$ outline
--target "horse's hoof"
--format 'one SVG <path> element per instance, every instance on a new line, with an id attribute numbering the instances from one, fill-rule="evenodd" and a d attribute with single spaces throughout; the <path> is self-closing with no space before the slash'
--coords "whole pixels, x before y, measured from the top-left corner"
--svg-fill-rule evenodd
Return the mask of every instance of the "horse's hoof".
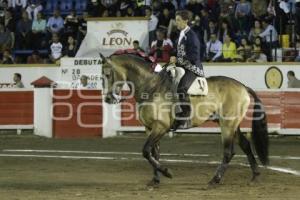
<path id="1" fill-rule="evenodd" d="M 219 186 L 220 180 L 221 179 L 214 177 L 208 182 L 208 186 L 211 187 L 216 187 L 218 184 Z"/>
<path id="2" fill-rule="evenodd" d="M 255 182 L 257 179 L 257 178 L 260 174 L 260 172 L 254 172 L 252 178 L 251 177 L 251 182 Z"/>
<path id="3" fill-rule="evenodd" d="M 165 168 L 165 169 L 159 171 L 163 174 L 161 175 L 163 175 L 168 178 L 173 178 L 173 177 L 172 173 L 167 169 L 169 168 Z"/>
<path id="4" fill-rule="evenodd" d="M 158 188 L 160 183 L 160 181 L 156 179 L 153 179 L 147 183 L 147 186 L 150 187 Z"/>

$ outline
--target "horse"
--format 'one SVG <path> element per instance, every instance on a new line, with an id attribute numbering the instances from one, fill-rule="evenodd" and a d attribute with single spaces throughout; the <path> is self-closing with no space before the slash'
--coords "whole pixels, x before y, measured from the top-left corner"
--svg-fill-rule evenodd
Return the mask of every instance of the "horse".
<path id="1" fill-rule="evenodd" d="M 164 135 L 170 131 L 175 119 L 174 110 L 174 104 L 176 104 L 176 98 L 169 98 L 175 96 L 174 92 L 172 79 L 164 69 L 159 73 L 154 73 L 151 67 L 152 63 L 137 55 L 127 53 L 105 57 L 100 53 L 102 64 L 102 75 L 105 80 L 103 96 L 105 102 L 111 104 L 120 103 L 123 99 L 120 98 L 121 91 L 124 84 L 128 83 L 130 90 L 134 90 L 133 95 L 138 105 L 138 113 L 140 122 L 145 126 L 145 130 L 148 137 L 143 147 L 142 154 L 145 159 L 149 162 L 153 169 L 153 177 L 147 185 L 152 186 L 159 186 L 162 175 L 171 179 L 173 176 L 170 170 L 159 162 L 160 154 L 160 140 Z M 211 120 L 217 121 L 220 127 L 223 149 L 223 158 L 214 175 L 208 183 L 210 185 L 218 185 L 221 181 L 227 168 L 235 153 L 234 148 L 235 141 L 237 141 L 242 150 L 246 154 L 252 173 L 252 182 L 261 174 L 258 169 L 258 165 L 252 150 L 250 142 L 246 136 L 240 131 L 240 124 L 245 116 L 251 101 L 251 95 L 254 100 L 252 126 L 252 140 L 259 159 L 263 165 L 269 164 L 268 149 L 268 131 L 266 113 L 261 101 L 253 90 L 234 79 L 223 76 L 213 76 L 207 78 L 208 94 L 205 96 L 189 96 L 192 109 L 192 127 L 198 127 L 206 121 Z"/>

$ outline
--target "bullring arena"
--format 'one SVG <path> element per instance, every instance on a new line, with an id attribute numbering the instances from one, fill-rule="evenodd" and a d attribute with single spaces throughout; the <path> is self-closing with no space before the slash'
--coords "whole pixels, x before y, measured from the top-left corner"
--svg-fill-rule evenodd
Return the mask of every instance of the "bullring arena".
<path id="1" fill-rule="evenodd" d="M 285 12 L 274 16 L 271 0 L 267 16 L 273 15 L 274 21 L 294 33 L 285 32 L 281 26 L 276 38 L 272 36 L 278 27 L 273 28 L 266 24 L 266 30 L 272 29 L 267 36 L 262 35 L 262 27 L 253 27 L 256 21 L 263 24 L 268 20 L 253 20 L 252 39 L 259 36 L 267 49 L 251 48 L 252 57 L 244 60 L 237 55 L 229 61 L 224 57 L 227 53 L 221 45 L 223 59 L 218 61 L 209 57 L 212 39 L 207 38 L 200 43 L 208 48 L 203 63 L 205 76 L 225 76 L 238 81 L 253 90 L 257 97 L 252 98 L 247 112 L 240 125 L 242 136 L 250 142 L 258 164 L 259 175 L 252 173 L 247 157 L 238 144 L 237 132 L 234 132 L 235 145 L 229 150 L 236 153 L 227 167 L 228 152 L 223 150 L 221 130 L 218 124 L 222 118 L 214 113 L 211 117 L 219 117 L 219 121 L 205 121 L 202 125 L 185 130 L 167 131 L 160 141 L 160 165 L 155 157 L 156 145 L 147 136 L 145 132 L 154 127 L 144 127 L 139 119 L 144 119 L 139 112 L 139 102 L 134 96 L 132 87 L 128 81 L 135 74 L 127 74 L 127 85 L 123 86 L 118 93 L 109 93 L 109 84 L 118 82 L 117 69 L 121 64 L 114 65 L 110 55 L 116 55 L 131 54 L 142 63 L 147 63 L 151 68 L 147 69 L 153 78 L 169 60 L 154 62 L 162 48 L 156 49 L 152 56 L 148 56 L 152 50 L 148 44 L 162 33 L 166 34 L 162 44 L 168 46 L 172 41 L 169 37 L 177 32 L 172 29 L 176 24 L 174 19 L 169 19 L 168 28 L 151 30 L 155 21 L 154 12 L 160 1 L 139 1 L 134 9 L 129 6 L 125 13 L 108 9 L 98 15 L 93 7 L 98 8 L 98 3 L 115 1 L 78 0 L 70 1 L 44 1 L 45 15 L 50 17 L 58 5 L 67 21 L 73 19 L 71 6 L 76 8 L 87 29 L 77 28 L 84 33 L 74 56 L 60 54 L 57 59 L 53 59 L 53 49 L 42 49 L 37 52 L 47 55 L 43 62 L 32 64 L 13 62 L 7 64 L 5 58 L 0 67 L 0 200 L 133 200 L 159 199 L 172 200 L 257 200 L 295 200 L 300 198 L 300 88 L 291 87 L 291 81 L 287 74 L 294 74 L 294 82 L 300 75 L 298 29 L 300 8 L 298 0 L 294 1 L 295 11 L 287 5 L 286 1 L 277 1 L 276 11 L 281 8 Z M 201 13 L 194 13 L 194 18 L 189 24 L 201 36 L 201 28 L 194 27 L 207 16 L 214 17 L 218 9 L 209 6 L 218 5 L 222 1 L 198 1 L 163 1 L 169 5 L 177 2 L 176 11 L 187 7 L 192 12 L 201 7 Z M 269 163 L 261 165 L 261 154 L 258 150 L 254 135 L 255 130 L 254 107 L 258 97 L 261 101 L 267 117 L 259 120 L 267 125 L 268 132 L 257 137 L 264 137 L 258 145 L 269 154 Z M 222 21 L 207 19 L 207 34 L 217 26 L 221 27 L 224 38 L 219 33 L 218 37 L 228 40 L 229 32 L 237 31 L 235 41 L 241 48 L 243 35 L 251 31 L 239 24 L 240 31 Z M 240 23 L 245 16 L 231 9 L 246 3 L 242 0 L 229 2 L 235 5 L 224 12 L 223 3 L 220 9 L 220 18 L 231 13 Z M 26 49 L 14 49 L 14 54 L 11 58 L 21 55 L 25 58 L 33 51 Z M 228 167 L 220 183 L 209 184 L 215 173 L 217 178 Z M 161 177 L 160 184 L 153 184 L 153 170 L 156 166 L 156 171 Z M 258 4 L 265 1 L 251 0 L 253 15 Z M 64 38 L 65 34 L 51 33 L 54 39 Z M 127 5 L 125 1 L 117 1 L 122 8 Z M 109 73 L 105 72 L 105 63 L 111 68 Z M 150 79 L 142 79 L 147 86 Z M 256 54 L 267 50 L 267 55 Z M 225 83 L 223 89 L 220 93 L 228 90 Z M 234 106 L 236 98 L 230 96 Z M 170 173 L 172 178 L 161 176 Z M 60 45 L 54 46 L 54 50 L 60 49 Z M 150 150 L 146 148 L 150 142 L 152 146 Z M 205 6 L 196 7 L 194 3 Z M 153 168 L 145 158 L 152 162 Z M 106 100 L 109 95 L 113 99 Z M 284 14 L 285 18 L 279 16 Z"/>
<path id="2" fill-rule="evenodd" d="M 299 187 L 300 183 L 299 176 L 299 139 L 292 137 L 271 137 L 271 144 L 270 153 L 271 163 L 268 168 L 260 167 L 261 175 L 256 183 L 250 182 L 251 174 L 247 161 L 243 153 L 237 147 L 237 154 L 231 163 L 222 184 L 215 188 L 208 188 L 208 182 L 214 172 L 221 157 L 221 143 L 219 135 L 177 135 L 172 138 L 167 137 L 162 140 L 162 161 L 173 171 L 174 179 L 163 178 L 159 188 L 145 187 L 153 172 L 147 162 L 142 158 L 141 149 L 146 138 L 144 134 L 137 133 L 108 139 L 46 139 L 27 135 L 15 136 L 1 136 L 1 187 L 0 191 L 1 199 L 50 199 L 69 200 L 94 199 L 188 199 L 297 199 L 299 195 Z"/>

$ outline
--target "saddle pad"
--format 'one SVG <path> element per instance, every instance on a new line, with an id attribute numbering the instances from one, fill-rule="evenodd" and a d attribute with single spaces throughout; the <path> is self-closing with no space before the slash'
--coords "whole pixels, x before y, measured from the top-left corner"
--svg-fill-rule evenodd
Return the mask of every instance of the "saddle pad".
<path id="1" fill-rule="evenodd" d="M 206 78 L 202 77 L 197 77 L 192 84 L 188 90 L 187 94 L 188 93 L 190 95 L 201 95 L 206 96 L 208 93 L 208 87 L 207 83 Z"/>

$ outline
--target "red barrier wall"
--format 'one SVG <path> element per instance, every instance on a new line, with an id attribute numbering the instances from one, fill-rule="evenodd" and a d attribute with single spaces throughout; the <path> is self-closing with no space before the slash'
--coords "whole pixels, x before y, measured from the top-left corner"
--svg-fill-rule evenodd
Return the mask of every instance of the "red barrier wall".
<path id="1" fill-rule="evenodd" d="M 101 92 L 97 90 L 54 90 L 53 107 L 53 136 L 56 138 L 81 138 L 102 137 L 102 109 Z M 81 126 L 80 121 L 82 124 Z"/>
<path id="2" fill-rule="evenodd" d="M 0 125 L 32 125 L 33 123 L 33 91 L 25 91 L 19 90 L 21 91 L 0 91 Z"/>
<path id="3" fill-rule="evenodd" d="M 283 106 L 282 107 L 283 111 L 282 118 L 282 128 L 300 128 L 300 122 L 299 124 L 300 116 L 300 92 L 284 92 L 282 96 L 282 102 L 284 102 Z"/>

